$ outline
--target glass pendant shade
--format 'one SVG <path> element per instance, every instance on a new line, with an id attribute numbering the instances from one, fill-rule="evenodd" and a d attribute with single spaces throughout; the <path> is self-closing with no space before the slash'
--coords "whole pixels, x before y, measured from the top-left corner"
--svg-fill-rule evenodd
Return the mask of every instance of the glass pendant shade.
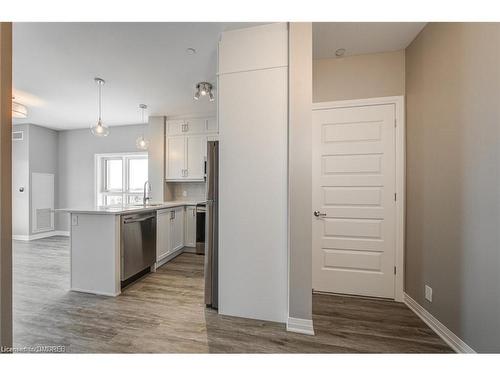
<path id="1" fill-rule="evenodd" d="M 102 78 L 96 78 L 94 79 L 98 87 L 98 119 L 97 123 L 90 126 L 90 130 L 93 135 L 99 137 L 106 137 L 109 133 L 109 128 L 103 124 L 102 119 L 102 94 L 101 90 L 105 82 Z"/>
<path id="2" fill-rule="evenodd" d="M 109 135 L 109 129 L 107 126 L 103 125 L 101 120 L 99 119 L 96 125 L 92 125 L 91 128 L 91 132 L 94 136 L 103 137 Z"/>
<path id="3" fill-rule="evenodd" d="M 141 150 L 147 150 L 149 146 L 149 141 L 146 139 L 145 139 L 143 135 L 140 135 L 136 140 L 136 147 Z"/>

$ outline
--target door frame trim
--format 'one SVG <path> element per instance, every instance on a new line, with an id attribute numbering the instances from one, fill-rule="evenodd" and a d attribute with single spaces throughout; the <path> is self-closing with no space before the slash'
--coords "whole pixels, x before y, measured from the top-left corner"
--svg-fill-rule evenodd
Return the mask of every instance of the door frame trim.
<path id="1" fill-rule="evenodd" d="M 405 110 L 404 106 L 405 100 L 405 96 L 389 96 L 372 98 L 313 103 L 312 108 L 313 111 L 318 110 L 342 108 L 372 106 L 388 104 L 394 104 L 396 124 L 395 131 L 396 161 L 396 175 L 395 188 L 397 197 L 396 201 L 395 234 L 395 264 L 396 268 L 395 283 L 395 300 L 399 302 L 403 302 L 404 296 L 404 252 L 405 230 L 405 205 L 406 155 L 406 149 L 405 136 L 406 138 Z"/>

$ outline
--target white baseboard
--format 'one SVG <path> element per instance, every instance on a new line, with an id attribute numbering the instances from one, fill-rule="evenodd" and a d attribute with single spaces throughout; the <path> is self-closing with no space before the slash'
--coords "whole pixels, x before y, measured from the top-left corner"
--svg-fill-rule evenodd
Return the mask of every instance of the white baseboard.
<path id="1" fill-rule="evenodd" d="M 196 247 L 184 247 L 183 250 L 183 252 L 190 253 L 196 253 Z"/>
<path id="2" fill-rule="evenodd" d="M 155 263 L 155 269 L 159 268 L 160 267 L 166 263 L 173 259 L 182 253 L 184 248 L 178 250 L 177 251 L 170 254 L 159 260 Z"/>
<path id="3" fill-rule="evenodd" d="M 404 303 L 421 319 L 457 353 L 477 353 L 457 336 L 416 301 L 404 292 Z"/>
<path id="4" fill-rule="evenodd" d="M 68 231 L 57 231 L 53 231 L 43 232 L 30 235 L 12 235 L 12 239 L 14 240 L 25 241 L 30 241 L 49 237 L 58 236 L 70 236 L 70 232 Z"/>
<path id="5" fill-rule="evenodd" d="M 297 333 L 309 335 L 314 335 L 313 320 L 295 318 L 291 317 L 288 317 L 286 327 L 287 331 Z"/>

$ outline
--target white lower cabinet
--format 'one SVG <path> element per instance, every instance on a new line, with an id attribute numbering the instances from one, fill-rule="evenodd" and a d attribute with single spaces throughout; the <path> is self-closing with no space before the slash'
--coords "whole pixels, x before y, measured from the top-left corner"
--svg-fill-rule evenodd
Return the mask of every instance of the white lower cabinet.
<path id="1" fill-rule="evenodd" d="M 183 206 L 172 209 L 174 214 L 172 221 L 172 252 L 182 249 L 184 246 L 184 207 Z"/>
<path id="2" fill-rule="evenodd" d="M 157 226 L 156 230 L 157 234 L 157 256 L 156 258 L 157 262 L 160 261 L 171 253 L 171 209 L 165 209 L 163 210 L 157 210 Z"/>
<path id="3" fill-rule="evenodd" d="M 169 209 L 157 210 L 157 252 L 156 261 L 159 262 L 174 252 L 183 248 L 184 246 L 184 206 Z"/>
<path id="4" fill-rule="evenodd" d="M 185 238 L 184 242 L 186 247 L 196 247 L 196 206 L 187 206 L 185 214 Z"/>

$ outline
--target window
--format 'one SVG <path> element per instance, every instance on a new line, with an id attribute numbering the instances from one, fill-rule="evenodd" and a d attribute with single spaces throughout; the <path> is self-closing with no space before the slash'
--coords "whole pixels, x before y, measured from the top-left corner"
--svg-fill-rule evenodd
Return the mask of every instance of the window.
<path id="1" fill-rule="evenodd" d="M 148 157 L 147 153 L 129 153 L 125 154 L 102 154 L 96 155 L 96 204 L 99 206 L 104 206 L 130 204 L 142 203 L 144 183 L 148 180 Z"/>

